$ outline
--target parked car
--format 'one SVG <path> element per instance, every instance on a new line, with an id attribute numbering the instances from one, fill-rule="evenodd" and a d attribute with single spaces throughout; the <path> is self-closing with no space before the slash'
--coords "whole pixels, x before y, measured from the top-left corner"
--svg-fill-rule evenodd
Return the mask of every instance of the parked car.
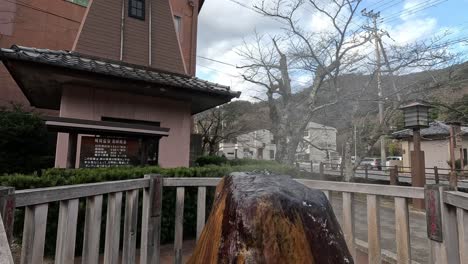
<path id="1" fill-rule="evenodd" d="M 381 170 L 382 168 L 381 159 L 379 158 L 367 157 L 361 160 L 360 166 L 365 168 L 366 167 L 370 169 L 376 169 Z"/>
<path id="2" fill-rule="evenodd" d="M 397 166 L 402 167 L 403 165 L 402 157 L 400 156 L 391 156 L 387 157 L 387 158 L 385 166 L 388 167 L 386 168 Z"/>
<path id="3" fill-rule="evenodd" d="M 334 151 L 330 151 L 329 161 L 330 167 L 331 169 L 335 169 L 335 170 L 340 168 L 342 162 L 342 158 L 339 154 L 338 152 Z"/>

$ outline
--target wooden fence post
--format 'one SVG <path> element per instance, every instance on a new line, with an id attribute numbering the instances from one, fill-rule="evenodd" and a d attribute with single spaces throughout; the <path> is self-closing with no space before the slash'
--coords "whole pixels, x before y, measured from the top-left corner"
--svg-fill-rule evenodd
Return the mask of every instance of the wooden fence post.
<path id="1" fill-rule="evenodd" d="M 196 240 L 198 241 L 199 239 L 205 224 L 206 208 L 206 187 L 198 187 L 197 202 L 197 221 Z"/>
<path id="2" fill-rule="evenodd" d="M 12 187 L 0 187 L 0 212 L 3 222 L 8 241 L 11 244 L 13 236 L 14 217 L 15 209 L 15 189 Z"/>
<path id="3" fill-rule="evenodd" d="M 322 162 L 320 162 L 319 167 L 320 178 L 321 180 L 325 179 L 324 174 L 324 163 Z"/>
<path id="4" fill-rule="evenodd" d="M 182 262 L 182 257 L 183 235 L 183 222 L 184 208 L 185 188 L 183 187 L 177 187 L 176 190 L 176 206 L 175 223 L 174 246 L 174 250 L 175 258 L 174 263 L 177 264 L 181 264 Z"/>
<path id="5" fill-rule="evenodd" d="M 381 237 L 380 224 L 380 220 L 379 197 L 376 195 L 367 195 L 367 211 L 368 233 L 368 259 L 370 263 L 380 264 L 382 260 L 381 255 L 381 245 L 380 241 Z"/>
<path id="6" fill-rule="evenodd" d="M 356 258 L 355 235 L 354 212 L 354 197 L 353 193 L 347 192 L 342 192 L 343 206 L 343 231 L 348 248 L 353 258 Z M 331 199 L 329 199 L 329 200 L 331 204 Z"/>
<path id="7" fill-rule="evenodd" d="M 433 186 L 427 185 L 425 193 L 426 207 L 426 213 L 428 229 L 428 237 L 431 238 L 430 232 L 434 232 L 438 229 L 440 233 L 439 238 L 434 238 L 430 240 L 431 253 L 430 256 L 430 263 L 438 264 L 447 263 L 460 263 L 457 227 L 457 217 L 456 208 L 443 202 L 444 192 L 448 190 L 446 186 Z"/>
<path id="8" fill-rule="evenodd" d="M 458 176 L 456 171 L 451 171 L 449 174 L 449 185 L 452 190 L 457 190 L 458 182 Z"/>
<path id="9" fill-rule="evenodd" d="M 408 203 L 408 199 L 399 197 L 394 197 L 395 207 L 395 223 L 396 239 L 397 263 L 406 264 L 411 264 L 411 256 L 410 235 L 409 212 Z"/>
<path id="10" fill-rule="evenodd" d="M 398 185 L 398 168 L 396 165 L 394 168 L 390 168 L 390 185 Z"/>
<path id="11" fill-rule="evenodd" d="M 439 178 L 438 167 L 436 166 L 434 166 L 434 172 L 435 184 L 439 184 Z"/>
<path id="12" fill-rule="evenodd" d="M 314 171 L 313 165 L 313 161 L 311 159 L 310 164 L 310 169 L 311 171 L 309 172 L 313 173 Z"/>
<path id="13" fill-rule="evenodd" d="M 0 263 L 10 264 L 14 264 L 13 257 L 10 249 L 10 245 L 8 241 L 4 226 L 1 217 L 0 218 Z"/>
<path id="14" fill-rule="evenodd" d="M 143 195 L 142 229 L 141 243 L 140 264 L 160 264 L 160 246 L 161 224 L 162 195 L 163 191 L 163 177 L 159 175 L 145 175 L 145 178 L 149 178 L 149 188 L 144 190 Z"/>

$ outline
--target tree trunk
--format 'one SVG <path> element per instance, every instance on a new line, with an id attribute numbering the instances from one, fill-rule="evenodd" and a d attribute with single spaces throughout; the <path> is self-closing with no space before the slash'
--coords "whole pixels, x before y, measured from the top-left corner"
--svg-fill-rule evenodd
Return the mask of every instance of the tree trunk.
<path id="1" fill-rule="evenodd" d="M 345 145 L 344 158 L 344 164 L 345 168 L 344 180 L 347 182 L 349 182 L 353 180 L 355 175 L 354 174 L 354 168 L 352 164 L 352 162 L 351 155 L 352 157 L 351 144 L 349 139 L 348 139 Z"/>
<path id="2" fill-rule="evenodd" d="M 213 142 L 209 142 L 209 146 L 208 144 L 209 149 L 209 153 L 208 153 L 210 156 L 218 154 L 217 153 L 217 144 Z"/>

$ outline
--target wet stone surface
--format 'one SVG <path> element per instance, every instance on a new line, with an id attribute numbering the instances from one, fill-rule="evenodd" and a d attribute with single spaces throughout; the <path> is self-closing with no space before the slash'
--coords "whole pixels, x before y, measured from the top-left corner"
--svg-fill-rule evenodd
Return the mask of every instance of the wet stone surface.
<path id="1" fill-rule="evenodd" d="M 354 263 L 347 248 L 342 231 L 327 199 L 321 191 L 310 189 L 298 183 L 288 176 L 236 173 L 224 178 L 217 187 L 215 203 L 213 209 L 191 258 L 188 263 L 337 263 Z"/>

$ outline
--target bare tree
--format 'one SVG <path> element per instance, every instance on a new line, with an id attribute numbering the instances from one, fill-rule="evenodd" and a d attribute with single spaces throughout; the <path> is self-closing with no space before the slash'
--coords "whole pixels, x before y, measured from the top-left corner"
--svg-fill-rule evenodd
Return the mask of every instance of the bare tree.
<path id="1" fill-rule="evenodd" d="M 257 12 L 281 22 L 284 29 L 283 35 L 270 37 L 261 36 L 257 34 L 255 45 L 247 45 L 238 53 L 245 59 L 246 64 L 239 67 L 245 69 L 243 77 L 246 81 L 260 85 L 264 90 L 269 109 L 269 114 L 272 124 L 271 131 L 274 136 L 277 146 L 276 160 L 290 164 L 294 162 L 298 146 L 303 140 L 303 132 L 308 124 L 313 118 L 316 112 L 338 103 L 340 90 L 336 80 L 343 73 L 351 70 L 354 64 L 363 59 L 356 50 L 370 39 L 367 34 L 351 29 L 351 23 L 362 0 L 335 0 L 324 6 L 319 6 L 316 1 L 295 0 L 291 1 L 274 0 L 270 2 L 263 1 L 254 7 Z M 322 32 L 311 32 L 304 29 L 298 22 L 301 14 L 306 8 L 310 8 L 327 19 L 330 24 L 330 28 Z M 296 74 L 308 75 L 311 80 L 300 96 L 293 96 L 294 92 L 291 76 Z M 328 95 L 327 100 L 319 101 L 317 95 L 322 92 Z"/>
<path id="2" fill-rule="evenodd" d="M 381 48 L 385 66 L 383 72 L 384 93 L 384 105 L 385 107 L 383 123 L 378 123 L 375 119 L 375 113 L 369 112 L 364 116 L 358 114 L 360 104 L 357 104 L 357 111 L 352 111 L 353 126 L 357 126 L 365 129 L 361 136 L 363 144 L 358 152 L 358 157 L 355 157 L 355 163 L 352 170 L 346 168 L 345 175 L 349 178 L 354 177 L 354 172 L 359 166 L 362 157 L 368 156 L 373 147 L 380 137 L 390 133 L 390 127 L 399 127 L 397 123 L 401 123 L 401 111 L 398 109 L 409 100 L 423 100 L 431 103 L 435 91 L 449 91 L 447 88 L 454 84 L 453 73 L 458 63 L 459 54 L 453 53 L 449 51 L 447 43 L 445 40 L 446 34 L 441 35 L 424 41 L 419 41 L 399 46 L 395 44 L 389 45 L 385 47 L 381 39 L 379 44 Z M 345 149 L 344 163 L 350 164 L 351 156 L 349 150 Z M 351 142 L 351 126 L 348 132 L 347 142 Z M 376 66 L 372 59 L 369 59 L 367 64 Z M 372 103 L 377 104 L 379 98 L 370 99 Z M 349 143 L 345 146 L 349 147 Z"/>
<path id="3" fill-rule="evenodd" d="M 202 149 L 205 154 L 214 155 L 219 151 L 219 143 L 232 139 L 241 134 L 254 130 L 268 126 L 268 124 L 254 120 L 247 114 L 252 111 L 253 105 L 252 103 L 244 101 L 237 101 L 215 108 L 211 109 L 196 115 L 194 118 L 195 128 L 196 133 L 202 134 Z M 261 117 L 261 112 L 257 114 Z"/>

